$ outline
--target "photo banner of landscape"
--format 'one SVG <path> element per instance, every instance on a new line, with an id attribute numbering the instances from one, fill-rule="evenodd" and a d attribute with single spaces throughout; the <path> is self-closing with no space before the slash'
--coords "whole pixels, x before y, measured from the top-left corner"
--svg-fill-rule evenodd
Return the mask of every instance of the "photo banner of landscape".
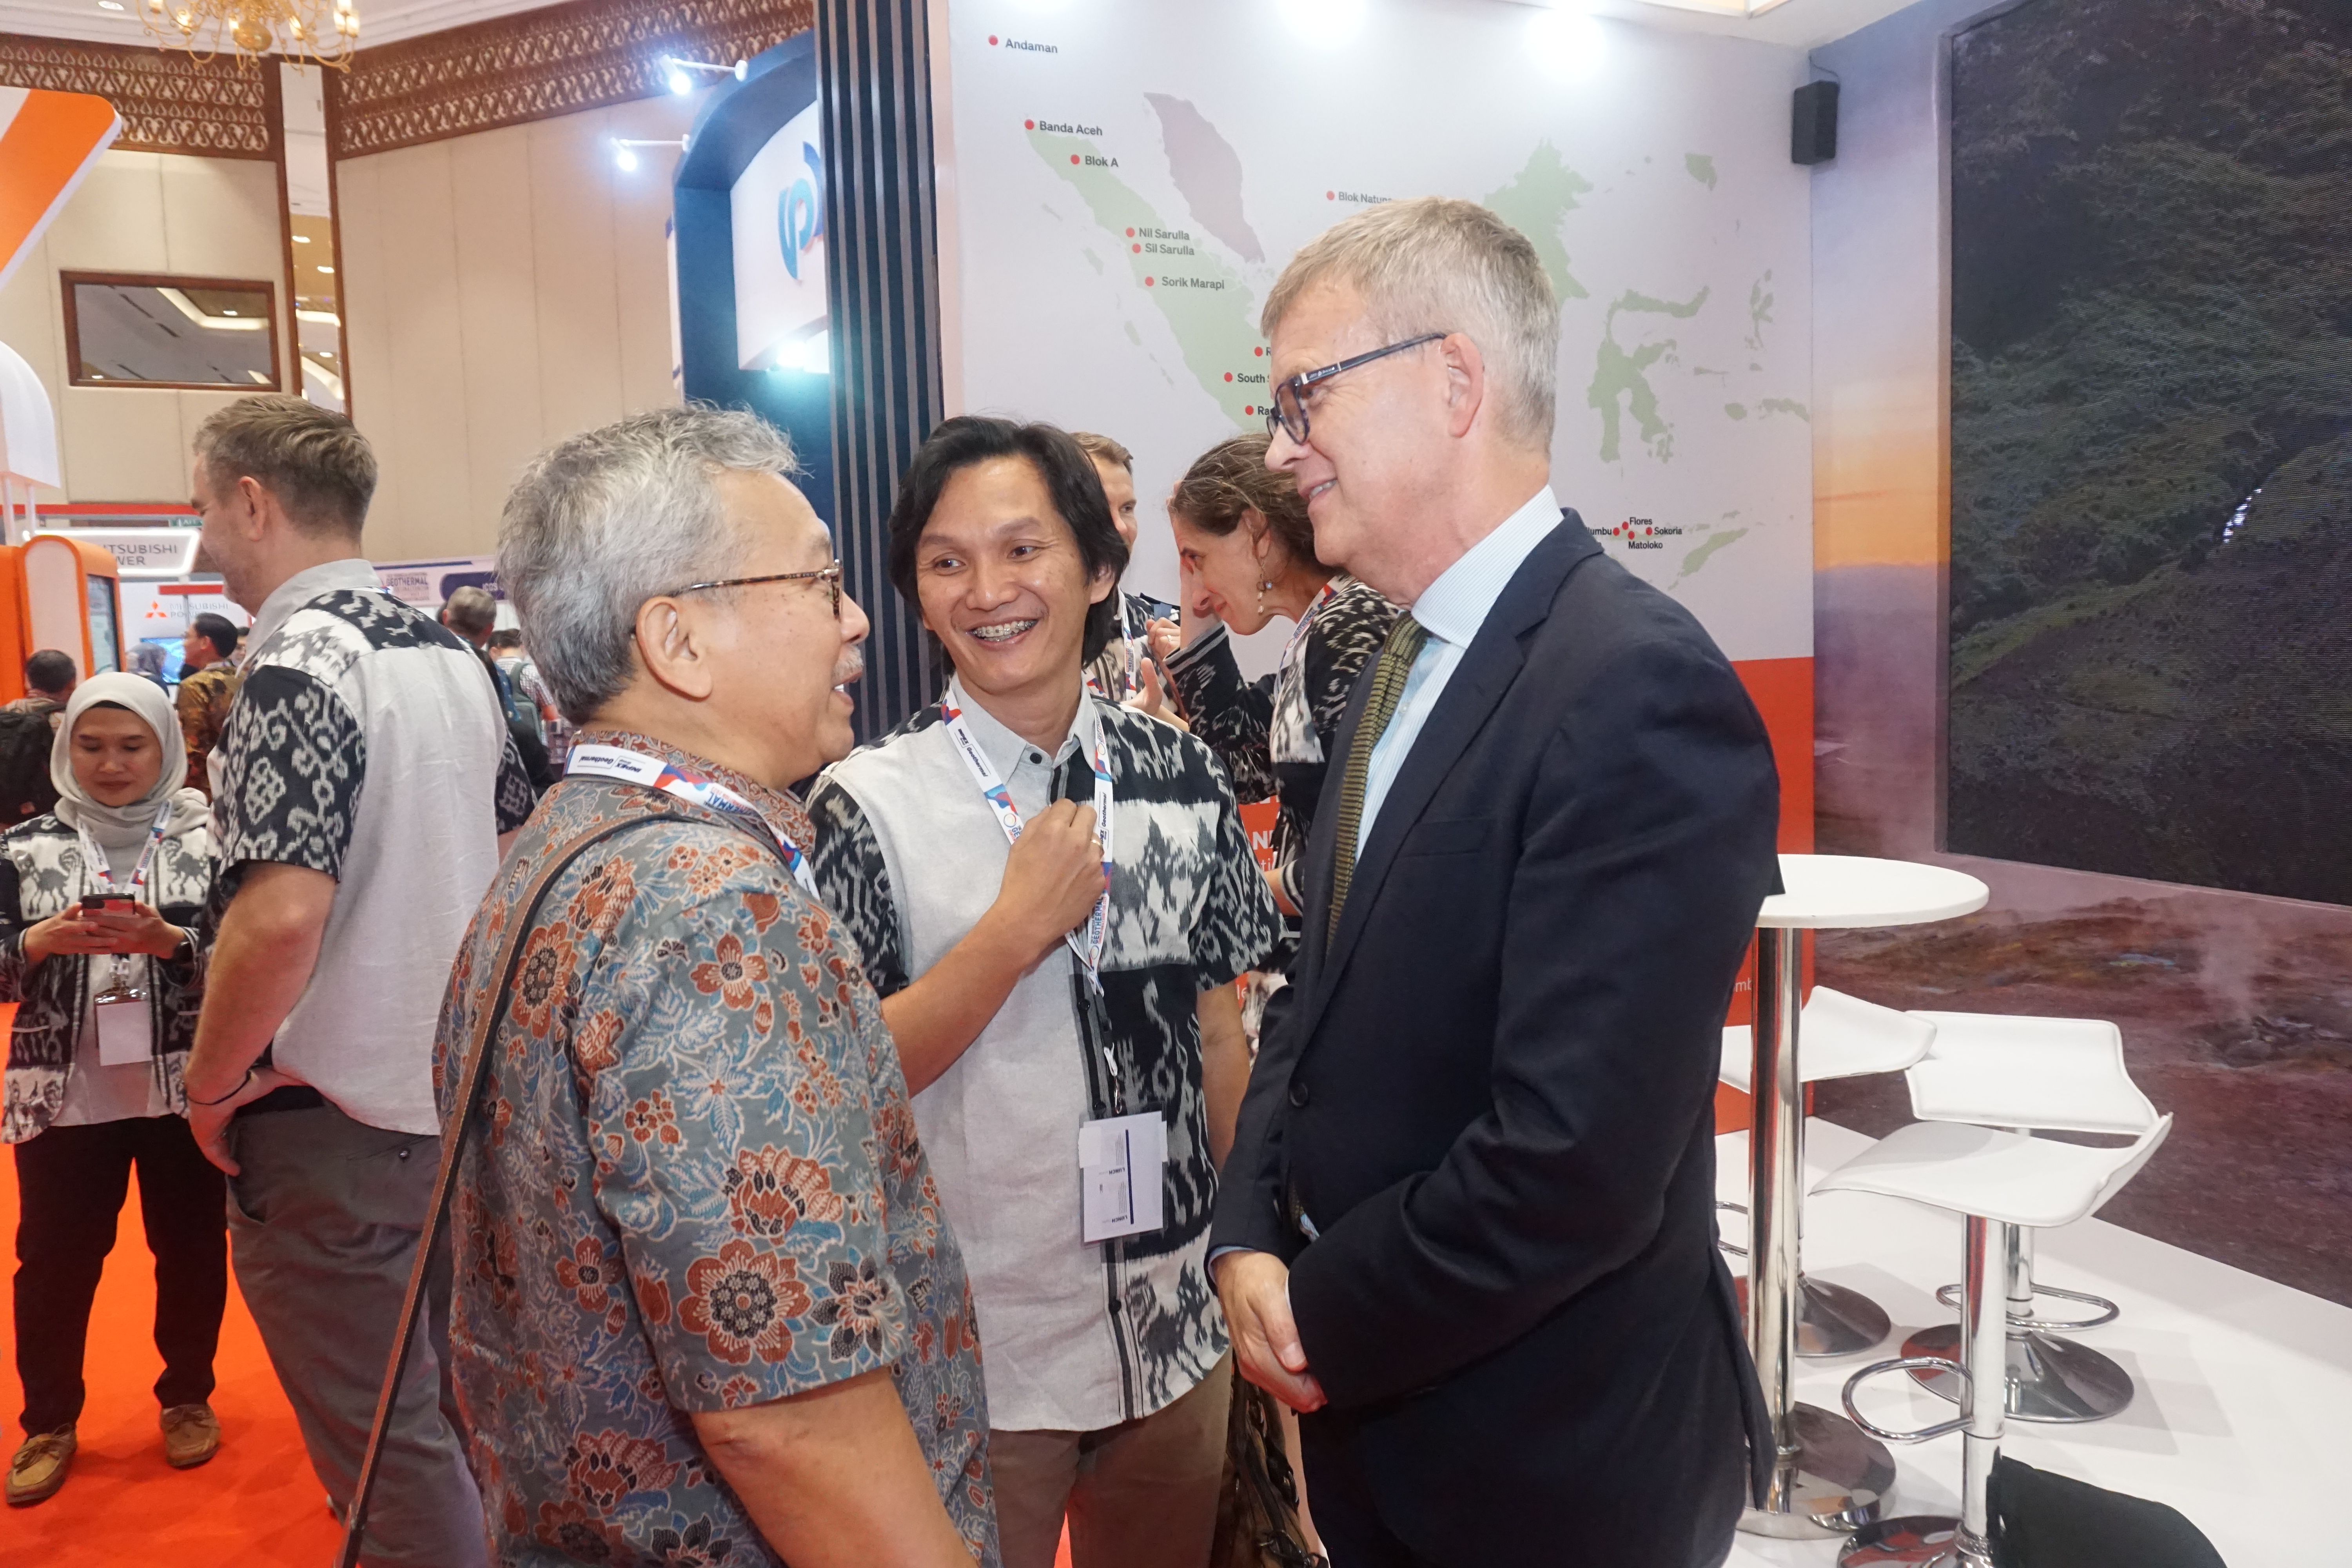
<path id="1" fill-rule="evenodd" d="M 2031 0 L 1953 38 L 1951 55 L 1951 531 L 1948 845 L 1952 851 L 2327 902 L 2352 903 L 2352 5 L 2278 6 L 2224 0 Z"/>

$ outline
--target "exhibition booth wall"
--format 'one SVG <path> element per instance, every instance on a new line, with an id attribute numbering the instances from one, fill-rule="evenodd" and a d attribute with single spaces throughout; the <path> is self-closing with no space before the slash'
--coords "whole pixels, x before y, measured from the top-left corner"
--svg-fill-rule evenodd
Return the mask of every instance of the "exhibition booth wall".
<path id="1" fill-rule="evenodd" d="M 1951 408 L 1957 352 L 1965 401 L 2048 347 L 1954 349 L 1970 278 L 2077 276 L 2079 256 L 2162 247 L 2097 225 L 2010 234 L 2048 205 L 1998 153 L 2003 134 L 2109 137 L 2067 31 L 2112 38 L 2137 92 L 2180 95 L 2158 35 L 2199 38 L 2219 82 L 2242 64 L 2231 27 L 2319 29 L 2273 46 L 2283 59 L 2331 58 L 2328 26 L 2192 0 L 1933 0 L 1837 9 L 1872 25 L 1817 47 L 1603 16 L 1572 37 L 1500 0 L 1409 0 L 1320 11 L 1357 26 L 1297 27 L 1297 7 L 1216 0 L 1179 7 L 963 0 L 831 5 L 835 56 L 815 47 L 814 5 L 577 0 L 370 47 L 348 78 L 329 74 L 325 118 L 352 408 L 384 458 L 369 547 L 394 561 L 483 554 L 520 463 L 562 435 L 683 395 L 749 402 L 793 428 L 869 605 L 888 609 L 873 550 L 890 481 L 929 417 L 971 409 L 1101 429 L 1134 448 L 1148 517 L 1133 582 L 1171 595 L 1175 563 L 1150 504 L 1202 448 L 1260 417 L 1259 304 L 1292 249 L 1366 201 L 1431 190 L 1487 201 L 1535 238 L 1564 301 L 1554 478 L 1616 559 L 1690 606 L 1731 654 L 1771 726 L 1786 792 L 1784 843 L 1967 866 L 1995 890 L 1988 911 L 1932 934 L 1824 939 L 1823 970 L 1877 1000 L 2122 1018 L 2134 1062 L 2184 1114 L 2172 1151 L 2116 1211 L 2153 1233 L 2342 1300 L 2352 1288 L 2321 1209 L 2352 1175 L 2336 1131 L 2352 1115 L 2352 914 L 2297 864 L 2342 874 L 2326 627 L 2352 624 L 2335 558 L 2280 536 L 2280 496 L 2326 496 L 2345 413 L 2326 392 L 2327 317 L 2300 342 L 2223 326 L 2191 366 L 2280 358 L 2317 367 L 2274 408 L 2224 407 L 2211 462 L 2197 432 L 2107 431 L 2089 469 L 2179 447 L 2187 533 L 2095 582 L 2001 572 L 2000 431 Z M 60 272 L 155 270 L 279 280 L 280 356 L 291 353 L 289 132 L 256 89 L 202 121 L 175 98 L 142 106 L 0 293 L 0 336 L 26 355 L 59 409 L 64 480 L 41 503 L 159 508 L 183 501 L 187 434 L 228 392 L 76 387 L 65 373 Z M 793 57 L 836 92 L 811 145 L 824 159 L 860 107 L 908 139 L 858 143 L 826 174 L 834 204 L 857 194 L 850 235 L 793 231 L 837 293 L 855 263 L 879 283 L 829 316 L 834 377 L 776 360 L 739 311 L 739 238 L 781 232 L 736 210 L 760 156 L 806 175 L 785 113 L 675 150 L 761 79 L 671 93 L 660 61 L 670 51 L 719 62 Z M 2231 202 L 2230 236 L 2258 250 L 2299 200 L 2326 205 L 2324 159 L 2290 197 L 2262 183 L 2260 150 L 2216 153 L 2168 220 L 2187 235 Z M 2136 501 L 2019 479 L 2055 558 L 2116 556 L 2114 529 L 2091 514 Z M 1809 169 L 1790 162 L 1790 91 L 1814 79 L 1843 86 L 1837 156 Z M 915 681 L 919 634 L 882 617 L 868 729 L 905 710 L 887 667 Z M 2050 358 L 2027 416 L 2055 427 L 2105 372 Z M 1823 1106 L 1874 1131 L 1902 1120 L 1899 1088 L 1869 1080 L 1823 1089 Z M 2311 104 L 2286 78 L 2239 97 L 2252 147 Z M 2128 132 L 2113 188 L 2164 198 L 2162 135 Z M 2128 604 L 2192 617 L 2193 659 L 2168 664 Z M 122 51 L 76 45 L 89 83 L 122 97 Z M 2052 125 L 2005 123 L 2023 84 L 2048 96 Z M 2323 303 L 2336 287 L 2323 243 L 2299 275 Z M 0 71 L 59 54 L 52 40 L 12 39 Z M 2037 712 L 2102 716 L 2052 736 L 2017 728 Z M 2164 825 L 2162 854 L 2129 831 L 2134 816 Z M 2155 370 L 2134 396 L 2179 399 Z"/>
<path id="2" fill-rule="evenodd" d="M 1398 195 L 1436 193 L 1484 201 L 1530 236 L 1562 301 L 1554 483 L 1620 563 L 1689 606 L 1733 658 L 1772 729 L 1785 790 L 1784 850 L 1811 848 L 1811 280 L 1808 172 L 1788 158 L 1789 94 L 1811 77 L 1801 49 L 1607 22 L 1554 35 L 1542 14 L 1486 0 L 1407 0 L 1356 25 L 1302 29 L 1286 9 L 1234 0 L 1181 7 L 933 6 L 932 83 L 941 204 L 942 350 L 950 409 L 1036 417 L 1112 435 L 1136 452 L 1138 495 L 1162 497 L 1198 453 L 1263 419 L 1268 376 L 1257 320 L 1266 291 L 1293 251 L 1342 216 Z M 1174 598 L 1177 563 L 1165 530 L 1146 526 L 1130 573 L 1136 585 Z M 1259 634 L 1258 668 L 1272 668 L 1279 631 Z"/>
<path id="3" fill-rule="evenodd" d="M 667 95 L 415 144 L 335 163 L 355 414 L 378 451 L 383 478 L 370 516 L 370 549 L 384 558 L 487 552 L 512 479 L 530 458 L 563 437 L 676 398 L 667 236 L 672 197 L 666 180 L 622 175 L 609 150 L 614 137 L 677 138 L 690 121 L 693 104 Z"/>
<path id="4" fill-rule="evenodd" d="M 70 374 L 63 274 L 164 275 L 258 280 L 270 286 L 276 312 L 276 360 L 280 385 L 292 372 L 278 169 L 274 160 L 175 153 L 118 146 L 100 153 L 44 232 L 31 241 L 0 290 L 0 341 L 16 351 L 40 377 L 56 413 L 62 487 L 44 489 L 37 500 L 47 507 L 72 500 L 186 500 L 186 447 L 196 425 L 238 393 L 146 388 L 121 391 L 75 383 Z"/>
<path id="5" fill-rule="evenodd" d="M 2352 1173 L 2352 931 L 2340 784 L 2352 747 L 2339 700 L 2352 579 L 2340 532 L 2352 518 L 2352 396 L 2337 326 L 2352 301 L 2341 232 L 2352 176 L 2315 145 L 2296 62 L 2340 59 L 2352 28 L 2180 0 L 2114 6 L 2098 0 L 1923 0 L 1812 55 L 1843 85 L 1839 157 L 1812 173 L 1814 314 L 1815 545 L 1820 848 L 1955 865 L 1992 888 L 1987 910 L 1943 927 L 1824 936 L 1818 953 L 1823 981 L 1890 1005 L 2116 1019 L 2135 1076 L 2179 1120 L 2165 1155 L 2106 1211 L 2115 1222 L 2340 1302 L 2352 1302 L 2341 1207 Z M 1821 1087 L 1822 1113 L 1877 1136 L 1911 1119 L 1899 1079 L 1858 1079 Z M 1984 584 L 2018 536 L 2068 574 L 1988 606 Z M 2077 188 L 2055 193 L 2004 159 L 2027 147 Z M 2117 550 L 2118 533 L 2169 531 L 2142 554 Z M 2033 847 L 2001 855 L 1995 829 Z"/>

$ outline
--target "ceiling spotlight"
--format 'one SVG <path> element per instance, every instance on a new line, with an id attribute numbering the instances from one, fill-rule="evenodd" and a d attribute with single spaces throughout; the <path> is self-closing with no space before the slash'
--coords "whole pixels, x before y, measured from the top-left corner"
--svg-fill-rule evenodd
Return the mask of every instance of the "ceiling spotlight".
<path id="1" fill-rule="evenodd" d="M 682 95 L 692 93 L 698 84 L 688 72 L 701 72 L 715 76 L 731 76 L 739 82 L 748 78 L 748 59 L 740 59 L 730 66 L 693 60 L 677 57 L 665 57 L 663 63 L 667 71 L 667 85 L 673 93 Z"/>
<path id="2" fill-rule="evenodd" d="M 110 12 L 121 13 L 127 9 L 122 0 L 97 0 L 98 8 Z"/>
<path id="3" fill-rule="evenodd" d="M 670 147 L 683 152 L 688 147 L 688 138 L 681 136 L 668 139 L 635 139 L 614 138 L 612 142 L 616 167 L 625 173 L 635 172 L 639 166 L 640 160 L 634 150 L 639 147 Z"/>
<path id="4" fill-rule="evenodd" d="M 307 244 L 311 243 L 310 237 L 296 234 L 290 237 L 294 243 Z"/>
<path id="5" fill-rule="evenodd" d="M 1605 49 L 1606 37 L 1601 23 L 1592 15 L 1574 10 L 1542 10 L 1529 19 L 1527 37 L 1529 58 L 1549 76 L 1571 81 L 1585 80 L 1596 71 Z"/>
<path id="6" fill-rule="evenodd" d="M 1291 30 L 1305 42 L 1319 47 L 1338 47 L 1352 40 L 1364 25 L 1366 6 L 1363 0 L 1280 0 L 1279 8 Z"/>

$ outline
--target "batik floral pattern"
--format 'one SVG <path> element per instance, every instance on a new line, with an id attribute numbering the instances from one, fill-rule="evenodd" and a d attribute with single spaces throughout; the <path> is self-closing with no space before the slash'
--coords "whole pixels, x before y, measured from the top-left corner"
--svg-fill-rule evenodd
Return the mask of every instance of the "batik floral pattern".
<path id="1" fill-rule="evenodd" d="M 761 1567 L 780 1562 L 696 1441 L 689 1415 L 766 1403 L 877 1370 L 889 1369 L 945 1507 L 979 1563 L 997 1562 L 984 1446 L 987 1416 L 969 1284 L 918 1137 L 896 1051 L 865 975 L 824 911 L 742 826 L 629 785 L 584 777 L 558 784 L 524 831 L 467 940 L 445 1005 L 436 1074 L 446 1107 L 479 1012 L 501 1005 L 481 1110 L 458 1169 L 454 1365 L 499 1562 Z M 557 845 L 615 827 L 558 876 L 533 910 L 513 907 Z M 718 773 L 803 844 L 809 825 L 791 799 Z M 502 995 L 498 957 L 512 921 L 522 962 Z"/>

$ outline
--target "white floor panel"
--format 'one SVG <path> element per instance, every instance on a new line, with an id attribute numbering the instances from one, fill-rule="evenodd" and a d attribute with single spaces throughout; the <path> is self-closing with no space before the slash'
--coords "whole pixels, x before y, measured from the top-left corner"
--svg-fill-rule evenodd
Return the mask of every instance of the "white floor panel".
<path id="1" fill-rule="evenodd" d="M 2123 1308 L 2118 1321 L 2078 1336 L 2126 1368 L 2138 1389 L 2131 1406 L 2105 1422 L 2072 1426 L 2010 1424 L 2003 1448 L 2023 1462 L 2177 1507 L 2209 1535 L 2231 1568 L 2298 1568 L 2352 1563 L 2340 1535 L 2326 1525 L 2351 1476 L 2341 1413 L 2352 1408 L 2352 1310 L 2095 1219 L 2039 1235 L 2038 1279 L 2108 1297 Z M 1885 1344 L 1849 1358 L 1801 1361 L 1799 1399 L 1837 1412 L 1842 1384 L 1858 1365 L 1894 1356 L 1912 1331 L 1957 1318 L 1932 1292 L 1960 1277 L 1963 1226 L 1957 1216 L 1896 1200 L 1842 1192 L 1809 1200 L 1805 1213 L 1805 1272 L 1872 1296 L 1895 1324 Z M 1954 1511 L 1961 1440 L 1957 1435 L 1893 1449 L 1899 1472 L 1891 1514 Z M 1913 1428 L 1951 1417 L 1955 1408 L 1895 1374 L 1874 1381 L 1860 1397 L 1880 1426 Z M 1837 1542 L 1790 1542 L 1741 1534 L 1729 1559 L 1732 1565 L 1821 1568 L 1836 1561 Z M 1808 1123 L 1807 1168 L 1816 1178 L 1869 1144 L 1862 1135 L 1816 1119 Z M 1718 1138 L 1720 1195 L 1745 1204 L 1748 1138 L 1743 1132 Z M 1741 1241 L 1739 1215 L 1724 1215 L 1727 1235 Z"/>

